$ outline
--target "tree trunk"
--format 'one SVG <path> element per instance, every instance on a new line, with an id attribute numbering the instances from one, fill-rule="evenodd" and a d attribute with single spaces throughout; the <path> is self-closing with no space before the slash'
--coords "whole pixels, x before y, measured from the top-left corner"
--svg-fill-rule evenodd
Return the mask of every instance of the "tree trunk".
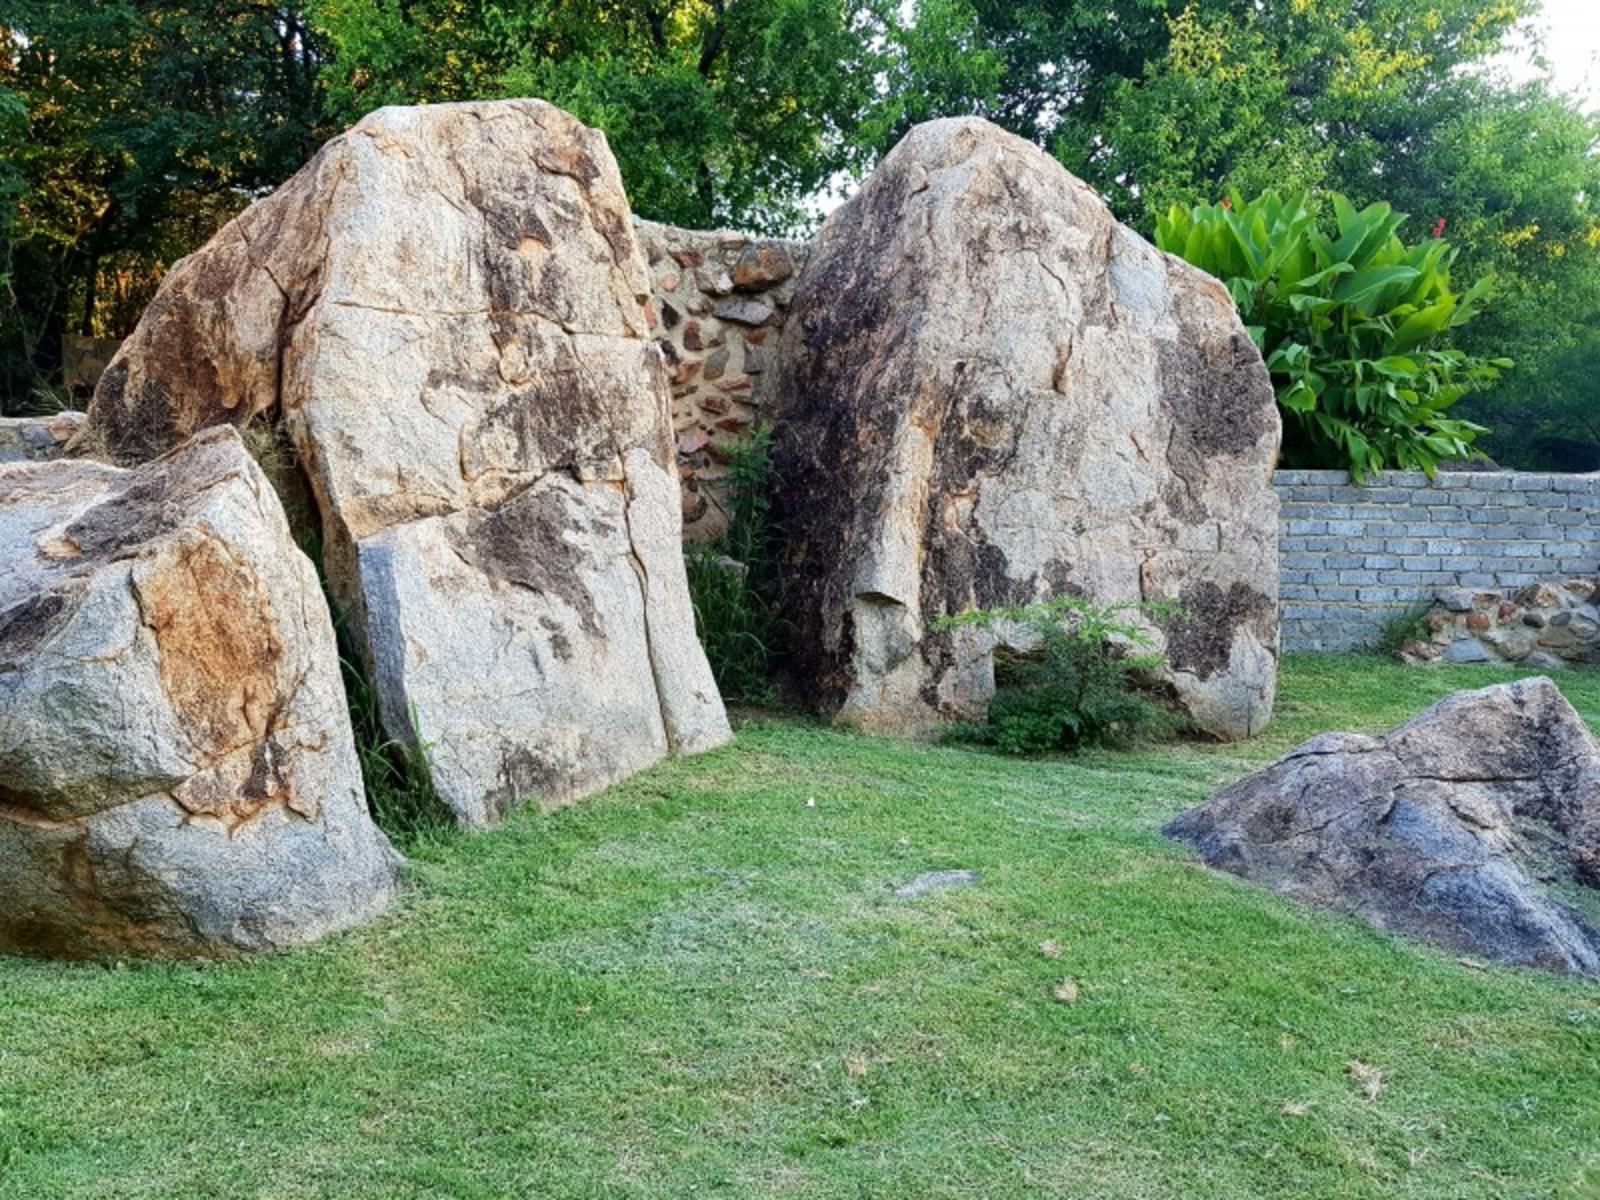
<path id="1" fill-rule="evenodd" d="M 94 332 L 93 320 L 96 308 L 98 295 L 98 274 L 99 258 L 98 254 L 92 254 L 88 260 L 85 278 L 83 307 L 79 331 L 82 337 L 92 337 Z"/>

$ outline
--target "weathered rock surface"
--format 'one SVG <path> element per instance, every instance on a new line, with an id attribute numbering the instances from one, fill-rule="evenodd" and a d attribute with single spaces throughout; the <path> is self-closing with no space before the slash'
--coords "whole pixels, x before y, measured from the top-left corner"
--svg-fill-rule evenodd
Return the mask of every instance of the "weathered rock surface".
<path id="1" fill-rule="evenodd" d="M 0 722 L 0 949 L 51 954 L 221 955 L 300 944 L 377 914 L 394 896 L 400 859 L 369 817 L 343 693 L 331 621 L 313 566 L 296 548 L 277 498 L 230 428 L 207 432 L 165 457 L 131 472 L 83 460 L 0 465 Z"/>
<path id="2" fill-rule="evenodd" d="M 1538 677 L 1452 695 L 1381 738 L 1342 733 L 1323 734 L 1171 822 L 1163 833 L 1195 848 L 1208 864 L 1310 904 L 1352 912 L 1380 928 L 1506 963 L 1588 974 L 1600 973 L 1600 936 L 1590 919 L 1600 908 L 1600 868 L 1600 749 L 1582 721 L 1549 679 Z M 1536 880 L 1545 880 L 1579 908 L 1552 896 Z"/>
<path id="3" fill-rule="evenodd" d="M 263 416 L 282 421 L 319 501 L 330 584 L 364 640 L 390 732 L 427 743 L 442 797 L 467 824 L 486 823 L 524 794 L 555 802 L 594 790 L 668 750 L 698 751 L 730 737 L 722 705 L 694 632 L 681 561 L 678 492 L 666 373 L 650 328 L 650 283 L 615 164 L 602 135 L 540 100 L 381 109 L 329 144 L 281 190 L 243 213 L 202 250 L 176 267 L 97 389 L 84 446 L 120 460 L 144 458 L 197 428 Z"/>
<path id="4" fill-rule="evenodd" d="M 60 456 L 82 427 L 85 417 L 82 412 L 64 411 L 47 416 L 32 417 L 0 418 L 0 463 L 46 460 Z"/>
<path id="5" fill-rule="evenodd" d="M 782 334 L 774 399 L 777 527 L 787 536 L 788 614 L 796 629 L 795 684 L 836 719 L 873 729 L 914 733 L 984 712 L 993 691 L 993 638 L 977 631 L 936 632 L 939 615 L 1075 593 L 1103 601 L 1178 600 L 1189 615 L 1158 632 L 1174 694 L 1201 727 L 1223 737 L 1245 737 L 1266 725 L 1276 688 L 1277 503 L 1269 481 L 1281 430 L 1268 376 L 1223 286 L 1119 225 L 1094 193 L 1037 148 L 979 119 L 939 120 L 912 130 L 853 199 L 828 219 L 805 266 Z"/>

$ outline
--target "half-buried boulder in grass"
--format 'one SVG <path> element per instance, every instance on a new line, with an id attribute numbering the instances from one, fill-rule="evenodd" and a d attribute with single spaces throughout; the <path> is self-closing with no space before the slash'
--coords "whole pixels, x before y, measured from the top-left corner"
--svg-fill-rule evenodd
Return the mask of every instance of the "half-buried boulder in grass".
<path id="1" fill-rule="evenodd" d="M 1452 695 L 1381 738 L 1340 732 L 1321 735 L 1169 823 L 1163 833 L 1195 848 L 1208 864 L 1316 906 L 1348 911 L 1383 929 L 1499 962 L 1577 974 L 1600 974 L 1600 746 L 1551 680 L 1540 677 Z"/>

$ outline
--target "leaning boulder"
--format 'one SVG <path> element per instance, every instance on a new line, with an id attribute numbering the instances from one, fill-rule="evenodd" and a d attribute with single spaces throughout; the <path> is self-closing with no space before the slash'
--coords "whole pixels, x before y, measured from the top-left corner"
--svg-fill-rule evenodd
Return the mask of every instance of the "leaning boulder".
<path id="1" fill-rule="evenodd" d="M 1538 677 L 1452 695 L 1383 737 L 1324 733 L 1171 822 L 1163 833 L 1194 847 L 1208 864 L 1313 905 L 1351 912 L 1381 928 L 1506 963 L 1584 974 L 1600 974 L 1600 934 L 1592 923 L 1600 908 L 1600 746 L 1550 679 Z M 1555 896 L 1534 880 L 1552 881 Z"/>
<path id="2" fill-rule="evenodd" d="M 776 525 L 786 539 L 787 616 L 795 631 L 791 677 L 803 695 L 841 721 L 892 732 L 926 733 L 943 721 L 981 716 L 993 693 L 994 636 L 968 628 L 940 631 L 942 615 L 1076 594 L 1101 602 L 1176 601 L 1184 614 L 1154 630 L 1174 695 L 1201 728 L 1230 739 L 1258 732 L 1270 718 L 1276 676 L 1277 506 L 1270 479 L 1281 431 L 1267 372 L 1223 286 L 1120 226 L 1098 197 L 1040 149 L 979 119 L 949 119 L 918 126 L 894 149 L 857 195 L 828 219 L 803 270 L 780 344 L 775 389 Z"/>
<path id="3" fill-rule="evenodd" d="M 209 431 L 161 459 L 131 471 L 83 460 L 0 465 L 0 730 L 0 950 L 73 956 L 127 954 L 215 956 L 300 944 L 382 912 L 396 891 L 400 860 L 368 814 L 340 676 L 331 620 L 312 564 L 296 548 L 276 496 L 231 429 Z"/>
<path id="4" fill-rule="evenodd" d="M 592 791 L 669 752 L 705 750 L 731 736 L 721 702 L 695 635 L 680 547 L 680 508 L 667 378 L 651 329 L 650 284 L 616 166 L 602 135 L 540 100 L 380 109 L 331 142 L 281 190 L 244 212 L 200 251 L 176 266 L 98 387 L 83 448 L 118 460 L 141 459 L 208 424 L 280 420 L 319 501 L 328 580 L 362 640 L 390 733 L 426 747 L 440 795 L 465 824 L 485 825 L 523 796 L 557 803 Z"/>

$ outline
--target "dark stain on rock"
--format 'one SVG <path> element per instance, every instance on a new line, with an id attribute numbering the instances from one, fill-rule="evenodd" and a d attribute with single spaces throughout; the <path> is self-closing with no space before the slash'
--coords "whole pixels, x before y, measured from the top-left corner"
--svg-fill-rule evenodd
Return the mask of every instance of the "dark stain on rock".
<path id="1" fill-rule="evenodd" d="M 916 386 L 905 344 L 914 332 L 903 298 L 921 293 L 921 263 L 902 261 L 896 275 L 884 278 L 874 243 L 893 236 L 912 186 L 904 173 L 882 174 L 851 202 L 855 210 L 849 243 L 818 251 L 801 277 L 783 342 L 801 345 L 779 356 L 775 371 L 772 520 L 782 539 L 786 587 L 786 670 L 800 698 L 831 712 L 846 696 L 854 651 L 853 574 L 861 544 L 877 534 L 868 524 L 881 507 L 886 479 L 883 463 L 908 392 Z"/>
<path id="2" fill-rule="evenodd" d="M 0 674 L 5 671 L 7 662 L 16 662 L 38 652 L 75 614 L 82 591 L 57 590 L 44 592 L 30 596 L 0 613 Z"/>
<path id="3" fill-rule="evenodd" d="M 527 797 L 541 801 L 561 794 L 568 782 L 569 771 L 531 747 L 508 743 L 503 747 L 497 786 L 486 796 L 491 808 L 491 818 L 497 821 Z"/>
<path id="4" fill-rule="evenodd" d="M 559 623 L 548 616 L 541 616 L 538 623 L 550 636 L 550 646 L 557 658 L 563 662 L 571 662 L 574 656 L 574 652 L 571 641 Z"/>
<path id="5" fill-rule="evenodd" d="M 177 415 L 162 388 L 153 380 L 144 380 L 135 388 L 131 403 L 128 394 L 128 365 L 119 359 L 103 373 L 97 386 L 93 407 L 94 421 L 107 456 L 117 464 L 128 465 L 146 461 L 169 449 L 179 438 Z"/>
<path id="6" fill-rule="evenodd" d="M 1053 599 L 1067 596 L 1081 598 L 1085 595 L 1083 588 L 1074 579 L 1072 563 L 1053 557 L 1045 562 L 1041 575 L 1046 588 L 1044 599 Z"/>
<path id="7" fill-rule="evenodd" d="M 140 544 L 172 532 L 181 520 L 179 506 L 174 503 L 172 480 L 167 472 L 144 473 L 127 487 L 87 509 L 65 529 L 65 536 L 78 546 L 84 557 L 93 559 L 125 553 Z"/>
<path id="8" fill-rule="evenodd" d="M 1233 335 L 1227 344 L 1157 341 L 1160 402 L 1172 417 L 1178 442 L 1203 457 L 1248 451 L 1271 428 L 1275 402 L 1269 378 L 1260 355 L 1243 333 Z"/>
<path id="9" fill-rule="evenodd" d="M 433 392 L 446 387 L 473 394 L 487 394 L 501 390 L 501 383 L 497 377 L 491 377 L 481 373 L 462 370 L 458 368 L 435 368 L 430 369 L 425 379 L 425 391 Z"/>
<path id="10" fill-rule="evenodd" d="M 604 637 L 593 597 L 582 582 L 581 569 L 589 563 L 586 551 L 565 537 L 582 519 L 564 494 L 550 487 L 534 487 L 493 510 L 475 512 L 469 520 L 463 543 L 456 547 L 490 579 L 560 600 L 577 613 L 583 632 L 598 639 Z"/>
<path id="11" fill-rule="evenodd" d="M 243 797 L 259 806 L 274 798 L 283 799 L 289 787 L 289 781 L 283 773 L 283 759 L 270 737 L 257 744 L 253 752 L 250 771 L 241 790 Z"/>
<path id="12" fill-rule="evenodd" d="M 584 462 L 608 461 L 619 454 L 605 400 L 570 348 L 560 353 L 554 366 L 486 408 L 479 422 L 479 437 L 486 440 L 501 432 L 509 433 L 516 444 L 514 461 L 503 462 L 498 452 L 483 455 L 484 460 L 494 466 L 516 470 L 570 469 Z"/>
<path id="13" fill-rule="evenodd" d="M 1233 582 L 1225 593 L 1215 582 L 1199 581 L 1184 585 L 1179 596 L 1182 614 L 1166 623 L 1167 655 L 1173 668 L 1206 680 L 1228 667 L 1234 633 L 1240 626 L 1251 625 L 1259 639 L 1270 646 L 1275 615 L 1272 603 L 1267 596 L 1241 582 Z"/>
<path id="14" fill-rule="evenodd" d="M 941 499 L 926 512 L 923 542 L 927 548 L 922 578 L 923 620 L 930 628 L 941 616 L 961 612 L 971 607 L 994 608 L 1028 603 L 1035 598 L 1034 581 L 1013 579 L 1005 551 L 986 540 L 979 528 L 958 526 L 948 506 L 951 497 L 976 497 L 986 479 L 1003 473 L 1015 454 L 1018 423 L 987 397 L 989 386 L 1006 386 L 1005 379 L 994 374 L 983 380 L 968 362 L 957 362 L 940 403 L 931 404 L 918 416 L 936 430 L 929 493 Z M 949 656 L 932 644 L 923 651 L 930 664 L 942 661 Z"/>

